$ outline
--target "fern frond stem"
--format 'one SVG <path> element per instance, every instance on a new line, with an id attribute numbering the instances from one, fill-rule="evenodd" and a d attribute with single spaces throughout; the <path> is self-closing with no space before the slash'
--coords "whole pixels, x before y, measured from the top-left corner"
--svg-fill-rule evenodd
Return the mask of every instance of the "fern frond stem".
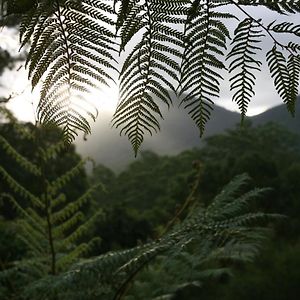
<path id="1" fill-rule="evenodd" d="M 68 64 L 68 69 L 69 79 L 70 81 L 71 73 L 71 57 L 70 50 L 69 46 L 68 41 L 65 30 L 63 25 L 61 12 L 60 9 L 60 5 L 58 0 L 56 0 L 57 10 L 57 15 L 56 15 L 59 21 L 60 26 L 62 35 L 63 35 L 63 39 L 66 47 L 66 51 Z"/>
<path id="2" fill-rule="evenodd" d="M 114 300 L 122 300 L 126 295 L 130 288 L 130 283 L 133 281 L 140 271 L 154 259 L 157 257 L 158 253 L 156 252 L 155 253 L 148 257 L 149 258 L 142 263 L 142 264 L 138 266 L 136 270 L 132 273 L 130 275 L 123 283 L 119 288 L 116 293 L 113 299 Z M 163 250 L 159 252 L 161 254 L 163 252 L 167 250 L 168 249 L 163 249 Z"/>
<path id="3" fill-rule="evenodd" d="M 199 163 L 197 166 L 197 176 L 194 182 L 190 193 L 181 207 L 177 212 L 170 222 L 167 225 L 163 231 L 157 239 L 158 240 L 172 227 L 179 218 L 184 211 L 192 204 L 195 198 L 195 195 L 199 186 L 201 180 L 202 170 L 202 165 Z M 128 277 L 117 291 L 113 300 L 119 300 L 123 299 L 126 295 L 130 287 L 129 285 L 143 268 L 148 264 L 154 259 L 157 257 L 158 253 L 157 252 L 150 256 L 149 256 L 147 260 L 145 261 Z M 165 251 L 167 250 L 165 249 L 161 249 L 163 250 L 159 252 L 160 254 Z"/>
<path id="4" fill-rule="evenodd" d="M 150 71 L 151 57 L 152 49 L 151 51 L 152 45 L 152 27 L 151 16 L 150 7 L 148 1 L 148 0 L 145 1 L 147 11 L 148 21 L 148 26 L 149 24 L 148 31 L 148 35 L 147 37 L 149 42 L 148 53 L 147 67 L 144 73 L 140 67 L 140 63 L 139 66 L 139 70 L 141 74 L 141 75 L 145 76 L 144 86 L 142 91 L 141 94 L 141 98 L 143 98 L 146 89 L 150 79 Z M 140 101 L 138 109 L 138 116 L 136 117 L 138 120 L 142 107 L 142 101 Z M 135 135 L 138 136 L 139 126 L 138 121 L 136 124 Z M 135 153 L 135 158 L 137 155 L 137 150 L 136 148 L 134 149 Z M 139 61 L 140 59 L 140 54 L 138 57 Z M 141 50 L 140 48 L 139 51 Z"/>
<path id="5" fill-rule="evenodd" d="M 54 275 L 56 274 L 56 255 L 54 246 L 52 230 L 52 226 L 49 213 L 49 207 L 50 207 L 48 198 L 46 193 L 45 197 L 46 197 L 45 203 L 46 201 L 46 215 L 48 231 L 48 236 L 50 249 L 51 255 L 51 274 Z"/>
<path id="6" fill-rule="evenodd" d="M 183 74 L 183 64 L 185 59 L 186 47 L 185 48 L 185 49 L 183 53 L 182 57 L 180 61 L 179 70 L 179 74 Z M 178 79 L 178 85 L 175 91 L 177 97 L 180 92 L 180 88 L 182 88 L 182 80 L 183 76 L 182 75 L 178 77 L 179 81 Z M 183 31 L 183 35 L 185 38 L 187 31 L 187 23 L 186 24 L 185 22 Z M 186 46 L 185 44 L 184 46 Z"/>
<path id="7" fill-rule="evenodd" d="M 201 180 L 202 170 L 202 165 L 200 162 L 197 167 L 197 175 L 192 187 L 192 188 L 188 196 L 182 205 L 177 211 L 173 218 L 169 221 L 160 235 L 159 238 L 169 231 L 169 230 L 176 222 L 176 221 L 180 219 L 180 217 L 185 210 L 194 202 L 195 196 Z"/>
<path id="8" fill-rule="evenodd" d="M 56 254 L 54 244 L 53 236 L 52 229 L 53 231 L 50 214 L 51 212 L 50 201 L 48 193 L 48 189 L 46 176 L 45 169 L 45 161 L 43 157 L 40 157 L 41 161 L 42 179 L 42 184 L 44 192 L 45 206 L 46 223 L 47 228 L 48 240 L 51 256 L 51 267 L 50 271 L 51 275 L 55 275 L 56 273 Z"/>
<path id="9" fill-rule="evenodd" d="M 262 24 L 259 20 L 257 20 L 253 17 L 244 9 L 237 3 L 233 0 L 228 0 L 234 5 L 249 18 L 259 25 L 262 29 L 264 29 L 269 36 L 274 42 L 276 44 L 282 48 L 282 49 L 286 49 L 290 54 L 294 56 L 294 55 L 290 49 L 285 45 L 279 42 L 270 31 L 267 27 Z"/>
<path id="10" fill-rule="evenodd" d="M 62 17 L 60 9 L 60 5 L 58 0 L 56 0 L 57 10 L 57 15 L 56 15 L 59 21 L 60 26 L 62 35 L 63 35 L 63 38 L 66 49 L 67 63 L 67 68 L 68 76 L 67 80 L 68 90 L 68 98 L 69 96 L 67 111 L 71 110 L 70 109 L 70 105 L 71 101 L 70 102 L 71 96 L 71 72 L 72 68 L 71 63 L 72 60 L 71 55 L 71 51 L 69 45 L 67 36 L 63 25 Z M 69 125 L 69 118 L 68 116 L 67 121 L 65 127 L 68 131 Z"/>

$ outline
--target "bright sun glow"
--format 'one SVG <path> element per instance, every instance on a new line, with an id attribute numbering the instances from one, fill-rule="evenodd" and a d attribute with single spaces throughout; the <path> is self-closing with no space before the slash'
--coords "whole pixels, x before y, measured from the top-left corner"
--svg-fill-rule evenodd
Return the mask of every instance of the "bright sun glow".
<path id="1" fill-rule="evenodd" d="M 39 99 L 39 86 L 32 93 L 30 81 L 26 78 L 28 77 L 28 72 L 24 67 L 24 62 L 21 63 L 17 64 L 15 70 L 5 72 L 1 78 L 0 91 L 2 96 L 10 99 L 8 106 L 19 120 L 24 121 L 29 121 L 34 123 L 36 119 L 36 109 Z M 101 116 L 101 112 L 109 112 L 112 114 L 116 109 L 118 101 L 118 89 L 113 83 L 111 88 L 107 87 L 103 87 L 98 90 L 95 90 L 91 93 L 85 96 L 88 102 L 94 104 Z M 13 53 L 16 53 L 19 47 L 19 43 L 17 31 L 10 29 L 2 28 L 0 30 L 1 36 L 0 34 L 1 47 Z"/>
<path id="2" fill-rule="evenodd" d="M 88 94 L 88 99 L 98 107 L 96 108 L 100 111 L 98 112 L 101 113 L 101 111 L 114 112 L 116 109 L 118 101 L 118 91 L 117 87 L 105 87 L 98 91 L 96 92 L 89 95 Z"/>
<path id="3" fill-rule="evenodd" d="M 39 91 L 37 87 L 32 93 L 30 83 L 27 79 L 27 72 L 22 68 L 17 72 L 6 72 L 5 77 L 2 86 L 5 96 L 10 98 L 8 106 L 14 113 L 17 118 L 22 121 L 26 121 L 35 122 L 36 118 L 36 108 L 38 103 L 39 95 Z M 117 87 L 104 87 L 99 90 L 92 93 L 86 95 L 88 102 L 93 103 L 101 116 L 101 112 L 108 112 L 113 113 L 117 107 L 118 99 L 118 92 Z"/>

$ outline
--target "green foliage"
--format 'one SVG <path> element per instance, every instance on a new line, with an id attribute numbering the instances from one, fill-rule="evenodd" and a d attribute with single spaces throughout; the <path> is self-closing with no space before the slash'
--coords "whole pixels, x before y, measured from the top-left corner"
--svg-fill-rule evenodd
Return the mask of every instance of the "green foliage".
<path id="1" fill-rule="evenodd" d="M 17 233 L 17 238 L 25 246 L 26 254 L 18 261 L 13 262 L 11 266 L 1 266 L 0 279 L 1 287 L 9 285 L 15 276 L 23 278 L 19 284 L 18 289 L 10 292 L 18 299 L 23 299 L 23 287 L 48 274 L 56 274 L 66 269 L 81 257 L 87 255 L 100 240 L 97 236 L 86 242 L 84 238 L 96 220 L 101 216 L 102 212 L 98 210 L 87 220 L 83 212 L 84 208 L 91 200 L 93 194 L 100 184 L 92 186 L 76 199 L 68 200 L 63 193 L 63 189 L 77 176 L 82 172 L 85 161 L 81 161 L 71 169 L 54 179 L 48 176 L 47 172 L 48 166 L 54 165 L 64 146 L 63 142 L 52 145 L 46 149 L 42 147 L 38 148 L 39 152 L 35 153 L 37 162 L 30 161 L 15 149 L 5 138 L 1 136 L 1 146 L 6 156 L 15 161 L 18 167 L 30 177 L 40 189 L 40 193 L 37 195 L 28 189 L 18 178 L 14 178 L 4 167 L 0 165 L 0 175 L 10 190 L 10 194 L 1 192 L 1 202 L 9 202 L 17 212 L 18 216 L 14 223 Z M 25 199 L 26 203 L 17 200 L 12 195 Z"/>
<path id="2" fill-rule="evenodd" d="M 84 176 L 80 171 L 83 163 L 74 156 L 70 161 L 64 155 L 64 143 L 53 143 L 58 139 L 48 131 L 45 142 L 39 129 L 33 132 L 30 126 L 13 124 L 1 124 L 1 166 L 7 173 L 12 189 L 1 183 L 2 205 L 10 201 L 19 211 L 19 217 L 12 221 L 0 220 L 0 234 L 6 248 L 1 243 L 0 254 L 13 247 L 12 256 L 1 255 L 0 294 L 3 299 L 108 299 L 192 299 L 218 299 L 225 296 L 234 299 L 233 293 L 245 295 L 253 281 L 265 295 L 270 295 L 263 288 L 266 282 L 264 262 L 274 266 L 278 273 L 282 272 L 286 259 L 280 265 L 278 259 L 286 251 L 293 255 L 287 264 L 294 265 L 297 248 L 290 244 L 290 252 L 283 244 L 283 240 L 297 240 L 299 229 L 299 192 L 297 179 L 299 175 L 299 138 L 278 126 L 271 124 L 255 128 L 246 123 L 245 128 L 232 130 L 224 134 L 208 138 L 205 148 L 191 150 L 174 157 L 160 157 L 150 152 L 146 152 L 118 176 L 103 166 L 97 167 L 91 181 L 94 185 L 100 179 L 106 186 L 106 191 L 99 193 L 91 188 L 80 198 L 74 189 L 75 179 L 79 177 L 84 181 Z M 271 226 L 272 220 L 279 216 L 266 213 L 256 213 L 260 210 L 288 214 L 292 218 L 276 227 L 276 239 L 269 244 L 269 248 L 278 248 L 279 240 L 283 245 L 279 253 L 267 252 L 254 266 L 248 265 L 257 254 L 268 230 L 261 225 Z M 37 205 L 45 205 L 45 198 L 52 203 L 50 215 L 55 253 L 56 277 L 51 274 L 51 254 L 43 210 L 31 204 L 32 200 L 38 200 Z M 86 244 L 96 236 L 103 238 L 103 242 L 91 253 L 97 256 L 86 259 L 78 259 L 79 252 L 87 250 Z M 276 193 L 263 188 L 248 189 L 249 179 L 245 175 L 238 177 L 222 190 L 221 186 L 233 176 L 246 170 L 253 178 L 251 184 L 275 187 Z M 90 212 L 103 208 L 105 218 L 99 217 L 86 223 L 83 215 L 87 211 L 85 197 L 92 198 Z M 239 289 L 231 275 L 236 273 L 245 280 Z M 25 203 L 18 194 L 24 192 L 17 184 L 29 192 Z M 286 290 L 297 291 L 290 279 L 290 286 L 285 281 Z M 35 145 L 35 135 L 39 136 L 39 152 Z M 15 120 L 7 111 L 5 120 Z M 199 175 L 198 184 L 194 184 L 195 175 Z M 243 273 L 245 262 L 249 275 Z M 226 283 L 226 292 L 219 286 Z M 16 131 L 23 135 L 18 140 Z M 211 200 L 218 189 L 219 194 Z M 179 199 L 188 199 L 181 204 Z M 8 167 L 16 159 L 15 165 Z M 15 194 L 13 199 L 8 193 Z M 191 170 L 192 161 L 195 168 Z M 191 190 L 189 195 L 186 186 Z"/>
<path id="3" fill-rule="evenodd" d="M 218 294 L 208 300 L 221 297 L 226 300 L 228 299 L 235 300 L 243 299 L 248 300 L 258 297 L 267 300 L 296 299 L 299 293 L 299 287 L 298 283 L 300 274 L 299 273 L 300 260 L 299 259 L 299 242 L 293 245 L 280 243 L 275 241 L 276 242 L 270 244 L 262 253 L 256 264 L 248 265 L 243 269 L 236 270 L 234 276 L 229 284 L 216 290 Z"/>
<path id="4" fill-rule="evenodd" d="M 171 260 L 180 265 L 184 259 L 192 261 L 189 251 L 193 251 L 193 265 L 195 272 L 191 278 L 188 273 L 182 274 L 172 274 L 174 278 L 173 285 L 169 288 L 174 291 L 174 286 L 186 283 L 186 280 L 199 281 L 214 275 L 220 274 L 225 271 L 216 266 L 212 271 L 206 265 L 212 261 L 251 261 L 258 251 L 266 233 L 266 229 L 257 225 L 261 222 L 278 218 L 278 216 L 259 213 L 253 213 L 249 211 L 249 204 L 252 199 L 260 196 L 265 191 L 259 189 L 245 193 L 241 192 L 248 180 L 247 175 L 241 175 L 228 184 L 219 195 L 215 197 L 211 204 L 205 207 L 199 203 L 191 208 L 187 218 L 177 224 L 167 233 L 155 240 L 136 247 L 129 250 L 110 252 L 101 256 L 84 261 L 74 266 L 66 273 L 53 277 L 47 277 L 37 282 L 28 289 L 28 296 L 32 299 L 36 297 L 40 299 L 82 299 L 83 295 L 85 299 L 93 299 L 97 297 L 104 299 L 123 299 L 128 293 L 128 289 L 130 285 L 144 268 L 162 255 L 168 255 L 165 265 L 172 264 Z M 143 299 L 153 299 L 156 295 L 151 293 L 143 295 Z M 153 292 L 160 293 L 169 287 L 165 286 Z"/>
<path id="5" fill-rule="evenodd" d="M 255 76 L 251 71 L 260 69 L 261 62 L 256 57 L 262 37 L 270 38 L 273 45 L 266 57 L 277 91 L 287 105 L 288 110 L 293 114 L 298 91 L 300 66 L 299 59 L 299 43 L 293 40 L 287 43 L 281 42 L 281 36 L 287 33 L 299 36 L 299 29 L 297 25 L 287 21 L 277 24 L 272 23 L 265 26 L 263 20 L 256 20 L 247 10 L 248 6 L 265 8 L 281 14 L 298 14 L 300 10 L 299 1 L 215 0 L 182 0 L 178 1 L 162 0 L 128 1 L 112 0 L 108 1 L 90 0 L 58 0 L 12 1 L 2 0 L 0 4 L 7 6 L 8 15 L 15 13 L 24 15 L 20 26 L 21 46 L 31 43 L 26 63 L 33 87 L 42 82 L 38 113 L 39 121 L 43 123 L 54 123 L 62 127 L 66 142 L 71 143 L 79 130 L 90 134 L 89 118 L 95 119 L 97 113 L 93 106 L 87 99 L 86 93 L 98 83 L 109 85 L 115 77 L 112 73 L 119 74 L 120 92 L 120 100 L 113 118 L 113 125 L 120 128 L 120 133 L 127 135 L 136 155 L 146 133 L 152 134 L 160 129 L 161 103 L 169 106 L 173 103 L 171 95 L 176 94 L 199 128 L 202 133 L 213 109 L 214 99 L 219 96 L 220 83 L 226 71 L 233 72 L 230 89 L 234 90 L 233 98 L 240 108 L 243 120 L 252 97 L 255 83 Z M 247 18 L 240 21 L 230 13 L 233 6 Z M 232 34 L 227 23 L 238 22 L 236 29 Z M 227 42 L 233 37 L 233 47 L 228 53 Z M 121 67 L 117 68 L 117 52 L 121 55 Z M 228 69 L 225 63 L 226 57 L 232 60 Z"/>

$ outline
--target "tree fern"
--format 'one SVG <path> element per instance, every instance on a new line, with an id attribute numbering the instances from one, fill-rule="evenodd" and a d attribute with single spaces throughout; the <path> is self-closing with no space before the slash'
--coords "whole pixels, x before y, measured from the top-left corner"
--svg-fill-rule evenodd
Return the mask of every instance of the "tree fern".
<path id="1" fill-rule="evenodd" d="M 164 264 L 181 264 L 183 259 L 188 259 L 191 250 L 193 254 L 193 265 L 198 271 L 194 270 L 193 280 L 201 281 L 218 273 L 218 266 L 215 270 L 205 269 L 209 261 L 225 260 L 230 261 L 250 261 L 255 257 L 266 234 L 266 229 L 260 226 L 264 220 L 275 219 L 279 216 L 260 213 L 251 213 L 249 207 L 250 201 L 262 195 L 266 190 L 258 189 L 240 195 L 243 188 L 248 180 L 247 176 L 243 175 L 233 180 L 206 208 L 200 205 L 193 207 L 185 220 L 175 226 L 167 233 L 157 240 L 139 246 L 132 249 L 112 252 L 88 260 L 84 260 L 73 267 L 67 272 L 56 277 L 46 277 L 30 286 L 27 291 L 29 297 L 53 299 L 57 298 L 62 299 L 93 299 L 97 297 L 103 299 L 122 299 L 131 292 L 127 290 L 132 282 L 140 279 L 139 274 L 148 272 L 144 267 L 154 263 L 156 259 L 164 258 Z M 178 286 L 188 279 L 175 273 L 173 279 L 173 283 Z M 143 293 L 143 299 L 153 299 L 153 289 L 149 294 Z M 158 287 L 162 291 L 167 288 Z"/>

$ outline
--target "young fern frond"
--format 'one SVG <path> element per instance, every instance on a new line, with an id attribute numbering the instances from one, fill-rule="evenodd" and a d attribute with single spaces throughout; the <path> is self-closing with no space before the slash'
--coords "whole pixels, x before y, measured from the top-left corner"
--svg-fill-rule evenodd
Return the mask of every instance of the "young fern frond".
<path id="1" fill-rule="evenodd" d="M 229 67 L 229 73 L 235 73 L 230 79 L 231 84 L 230 89 L 235 91 L 233 99 L 238 105 L 241 112 L 242 122 L 246 115 L 247 109 L 252 97 L 255 93 L 254 88 L 256 78 L 253 73 L 255 70 L 259 71 L 262 64 L 261 62 L 253 57 L 262 49 L 258 46 L 264 36 L 256 21 L 246 17 L 237 27 L 234 32 L 234 38 L 232 42 L 233 47 L 226 58 L 231 60 Z"/>
<path id="2" fill-rule="evenodd" d="M 86 162 L 90 160 L 91 159 L 84 159 L 80 161 L 79 160 L 78 164 L 68 171 L 54 180 L 54 181 L 50 183 L 51 188 L 50 189 L 52 193 L 56 194 L 57 192 L 58 191 L 65 187 L 68 183 L 82 172 L 83 167 L 85 166 Z"/>
<path id="3" fill-rule="evenodd" d="M 28 66 L 33 88 L 41 81 L 43 81 L 38 108 L 38 115 L 39 121 L 45 124 L 54 124 L 62 126 L 66 143 L 71 143 L 77 134 L 78 129 L 87 134 L 91 132 L 88 118 L 96 119 L 97 111 L 92 103 L 85 98 L 84 94 L 89 92 L 89 87 L 95 87 L 95 80 L 107 86 L 112 78 L 108 70 L 115 70 L 113 54 L 115 45 L 113 33 L 108 28 L 115 23 L 108 16 L 113 13 L 110 6 L 95 0 L 89 0 L 77 1 L 71 0 L 57 1 L 39 1 L 24 18 L 20 28 L 22 45 L 32 40 L 31 48 L 27 57 L 26 65 Z"/>
<path id="4" fill-rule="evenodd" d="M 179 83 L 179 94 L 182 98 L 181 103 L 184 104 L 184 108 L 188 109 L 191 116 L 199 128 L 201 137 L 204 131 L 205 125 L 210 117 L 211 111 L 213 110 L 214 98 L 219 96 L 219 86 L 220 82 L 223 78 L 220 72 L 226 68 L 221 60 L 226 49 L 226 42 L 230 37 L 228 29 L 221 20 L 235 17 L 227 13 L 223 13 L 214 11 L 214 5 L 209 1 L 202 2 L 197 1 L 199 5 L 190 9 L 196 10 L 195 15 L 185 26 L 185 39 L 187 43 L 184 53 L 180 73 L 181 77 Z"/>
<path id="5" fill-rule="evenodd" d="M 0 175 L 2 178 L 7 184 L 12 191 L 22 197 L 28 201 L 35 207 L 42 208 L 43 210 L 44 206 L 42 202 L 38 197 L 33 194 L 20 183 L 15 179 L 1 166 L 0 167 Z"/>
<path id="6" fill-rule="evenodd" d="M 177 61 L 181 56 L 181 52 L 173 48 L 177 45 L 182 45 L 182 34 L 177 30 L 172 28 L 168 23 L 179 23 L 184 21 L 177 16 L 183 12 L 175 9 L 181 8 L 181 4 L 171 3 L 165 1 L 151 0 L 147 0 L 141 4 L 137 1 L 132 1 L 126 9 L 126 19 L 122 14 L 125 14 L 121 9 L 121 19 L 124 24 L 121 30 L 121 51 L 136 33 L 142 30 L 144 31 L 140 41 L 135 46 L 125 61 L 120 76 L 120 101 L 113 118 L 113 124 L 116 128 L 121 127 L 121 133 L 127 135 L 132 144 L 135 156 L 143 140 L 143 137 L 146 131 L 151 135 L 160 129 L 158 118 L 163 118 L 160 109 L 160 104 L 156 99 L 169 106 L 172 102 L 170 94 L 170 90 L 175 91 L 172 82 L 175 83 L 178 79 L 178 75 L 179 67 Z"/>

